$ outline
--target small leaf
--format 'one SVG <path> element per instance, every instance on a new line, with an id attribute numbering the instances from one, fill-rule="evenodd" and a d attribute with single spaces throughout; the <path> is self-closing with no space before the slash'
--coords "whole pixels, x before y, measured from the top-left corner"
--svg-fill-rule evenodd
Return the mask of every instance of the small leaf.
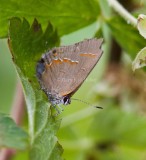
<path id="1" fill-rule="evenodd" d="M 142 14 L 141 13 L 138 17 L 137 22 L 137 27 L 139 31 L 140 34 L 145 38 L 146 38 L 146 15 Z"/>
<path id="2" fill-rule="evenodd" d="M 49 160 L 50 158 L 54 159 L 61 160 L 62 148 L 58 143 L 56 135 L 60 125 L 60 121 L 57 120 L 51 115 L 50 108 L 47 98 L 41 90 L 36 77 L 36 69 L 37 61 L 40 60 L 42 54 L 46 52 L 49 49 L 55 46 L 59 46 L 59 38 L 57 32 L 54 28 L 50 22 L 45 30 L 44 33 L 41 26 L 36 19 L 35 19 L 31 27 L 26 19 L 22 21 L 18 18 L 12 18 L 10 21 L 9 33 L 10 33 L 9 43 L 10 49 L 12 53 L 14 62 L 19 76 L 22 82 L 24 90 L 27 107 L 29 123 L 29 127 L 30 143 L 31 143 L 30 150 L 30 154 L 31 160 Z"/>
<path id="3" fill-rule="evenodd" d="M 96 32 L 94 36 L 97 38 L 102 37 L 103 37 L 102 29 L 100 27 Z"/>
<path id="4" fill-rule="evenodd" d="M 134 72 L 135 70 L 143 67 L 146 66 L 146 47 L 142 49 L 137 55 L 135 59 L 132 64 L 132 68 Z"/>
<path id="5" fill-rule="evenodd" d="M 135 28 L 129 24 L 124 21 L 121 17 L 115 17 L 111 19 L 107 22 L 112 34 L 113 35 L 115 39 L 122 48 L 123 49 L 133 58 L 135 58 L 136 54 L 138 53 L 140 49 L 145 47 L 146 43 L 144 39 L 140 36 L 136 28 Z"/>
<path id="6" fill-rule="evenodd" d="M 28 145 L 28 137 L 27 133 L 17 126 L 15 123 L 11 118 L 4 114 L 0 113 L 0 147 L 4 147 L 20 149 L 26 149 L 26 148 Z"/>

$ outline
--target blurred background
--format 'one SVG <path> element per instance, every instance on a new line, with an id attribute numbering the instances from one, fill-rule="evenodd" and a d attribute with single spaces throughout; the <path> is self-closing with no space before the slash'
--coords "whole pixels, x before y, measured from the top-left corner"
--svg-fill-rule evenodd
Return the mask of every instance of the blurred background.
<path id="1" fill-rule="evenodd" d="M 104 43 L 102 47 L 104 53 L 97 65 L 80 88 L 73 97 L 79 99 L 79 101 L 72 100 L 71 105 L 64 107 L 64 111 L 59 116 L 62 120 L 61 127 L 57 135 L 60 143 L 64 149 L 63 157 L 67 160 L 130 160 L 128 159 L 137 160 L 146 160 L 146 102 L 145 104 L 146 96 L 145 69 L 139 70 L 133 73 L 131 65 L 136 53 L 132 56 L 128 51 L 133 49 L 126 50 L 123 46 L 123 43 L 128 48 L 132 47 L 133 43 L 124 38 L 119 41 L 114 34 L 111 34 L 112 31 L 104 24 L 104 33 L 99 29 L 100 25 L 98 23 L 94 23 L 82 29 L 62 37 L 61 40 L 61 45 L 69 45 L 87 38 L 98 37 L 104 37 Z M 19 81 L 15 70 L 10 52 L 8 48 L 7 41 L 6 39 L 0 39 L 0 55 L 1 59 L 0 66 L 0 112 L 7 113 L 7 114 L 11 113 L 11 106 L 12 106 L 16 90 L 16 85 Z M 136 0 L 130 1 L 120 1 L 128 10 L 135 11 L 133 14 L 144 13 L 145 4 L 140 8 Z M 13 157 L 13 160 L 26 159 L 28 153 L 24 152 L 21 152 Z M 23 128 L 27 129 L 27 115 L 25 112 L 23 120 Z M 117 29 L 121 30 L 119 34 L 124 34 L 123 27 Z M 120 21 L 116 21 L 116 26 L 122 26 Z M 91 104 L 90 105 L 80 102 L 80 99 Z M 94 107 L 95 105 L 103 107 L 102 110 Z M 113 24 L 110 29 L 115 29 Z M 127 33 L 130 37 L 133 33 Z"/>

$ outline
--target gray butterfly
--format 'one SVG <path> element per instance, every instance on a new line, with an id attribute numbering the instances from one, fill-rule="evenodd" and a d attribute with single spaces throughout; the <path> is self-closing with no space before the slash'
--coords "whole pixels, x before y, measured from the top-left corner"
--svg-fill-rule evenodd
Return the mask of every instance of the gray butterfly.
<path id="1" fill-rule="evenodd" d="M 101 46 L 103 41 L 103 39 L 98 39 L 94 38 L 92 39 L 88 39 L 72 45 L 53 48 L 53 49 L 42 55 L 41 59 L 40 60 L 37 64 L 36 69 L 37 77 L 40 84 L 41 88 L 46 94 L 51 104 L 54 106 L 61 104 L 67 105 L 71 103 L 71 101 L 70 97 L 77 91 L 99 60 L 102 54 Z"/>

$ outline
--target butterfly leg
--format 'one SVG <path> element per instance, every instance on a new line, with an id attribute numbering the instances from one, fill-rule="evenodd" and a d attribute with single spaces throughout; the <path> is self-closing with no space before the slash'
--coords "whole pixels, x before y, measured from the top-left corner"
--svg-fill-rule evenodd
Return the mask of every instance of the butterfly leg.
<path id="1" fill-rule="evenodd" d="M 58 104 L 58 106 L 60 113 L 64 111 L 64 108 L 60 106 L 62 105 Z"/>
<path id="2" fill-rule="evenodd" d="M 51 107 L 55 109 L 56 113 L 55 112 L 55 116 L 57 116 L 63 112 L 65 110 L 60 106 L 62 105 L 51 105 Z"/>

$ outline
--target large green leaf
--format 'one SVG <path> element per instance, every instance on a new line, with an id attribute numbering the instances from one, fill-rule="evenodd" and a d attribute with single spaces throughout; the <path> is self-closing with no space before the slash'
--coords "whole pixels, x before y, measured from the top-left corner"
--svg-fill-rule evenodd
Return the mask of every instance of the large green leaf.
<path id="1" fill-rule="evenodd" d="M 100 159 L 123 160 L 127 160 L 131 159 L 138 160 L 136 159 L 142 160 L 145 155 L 146 141 L 146 118 L 143 116 L 137 115 L 133 113 L 127 113 L 123 111 L 119 110 L 119 108 L 110 107 L 108 106 L 110 108 L 106 108 L 97 114 L 93 121 L 92 125 L 89 130 L 89 136 L 92 140 L 94 144 L 93 146 L 95 151 L 94 151 L 97 158 L 95 159 Z"/>
<path id="2" fill-rule="evenodd" d="M 146 118 L 132 113 L 126 113 L 123 111 L 118 110 L 120 109 L 110 108 L 109 109 L 105 109 L 104 111 L 98 113 L 94 120 L 92 127 L 90 129 L 90 134 L 92 134 L 92 138 L 95 138 L 97 142 L 109 142 L 117 145 L 118 146 L 122 145 L 134 148 L 138 148 L 141 149 L 141 148 L 145 149 L 146 145 L 146 133 L 145 135 L 146 129 Z M 111 129 L 112 127 L 112 131 Z"/>
<path id="3" fill-rule="evenodd" d="M 27 133 L 17 126 L 13 120 L 9 117 L 7 115 L 3 114 L 0 113 L 0 148 L 2 147 L 6 147 L 20 149 L 25 149 L 28 145 L 28 137 Z"/>
<path id="4" fill-rule="evenodd" d="M 50 23 L 48 25 L 45 32 L 43 32 L 40 24 L 35 19 L 31 27 L 28 22 L 24 18 L 22 22 L 19 18 L 13 18 L 10 20 L 9 35 L 10 33 L 9 44 L 10 48 L 16 68 L 22 82 L 24 90 L 27 106 L 29 122 L 29 132 L 31 144 L 31 149 L 30 154 L 31 160 L 47 160 L 53 156 L 52 160 L 55 159 L 61 159 L 62 148 L 57 141 L 56 133 L 60 125 L 60 121 L 56 120 L 52 115 L 50 109 L 47 98 L 39 88 L 38 82 L 37 82 L 35 74 L 35 70 L 37 62 L 40 58 L 42 53 L 44 53 L 48 48 L 52 48 L 53 46 L 57 46 L 59 43 L 59 38 L 56 31 Z"/>
<path id="5" fill-rule="evenodd" d="M 108 21 L 108 25 L 110 29 L 112 34 L 121 47 L 133 58 L 134 58 L 139 51 L 146 45 L 146 43 L 144 39 L 144 38 L 141 37 L 137 29 L 132 26 L 124 21 L 123 19 L 117 16 L 113 18 Z"/>
<path id="6" fill-rule="evenodd" d="M 96 20 L 99 14 L 99 10 L 98 1 L 96 0 L 75 0 L 71 1 L 67 0 L 31 0 L 27 1 L 23 0 L 16 1 L 18 0 L 11 0 L 7 1 L 3 0 L 0 0 L 0 37 L 3 37 L 7 36 L 8 24 L 8 19 L 15 16 L 20 18 L 24 17 L 30 22 L 32 22 L 34 18 L 37 18 L 41 23 L 43 28 L 48 25 L 47 24 L 49 20 L 50 20 L 55 27 L 56 27 L 59 32 L 59 35 L 62 35 L 67 34 L 92 23 Z"/>

